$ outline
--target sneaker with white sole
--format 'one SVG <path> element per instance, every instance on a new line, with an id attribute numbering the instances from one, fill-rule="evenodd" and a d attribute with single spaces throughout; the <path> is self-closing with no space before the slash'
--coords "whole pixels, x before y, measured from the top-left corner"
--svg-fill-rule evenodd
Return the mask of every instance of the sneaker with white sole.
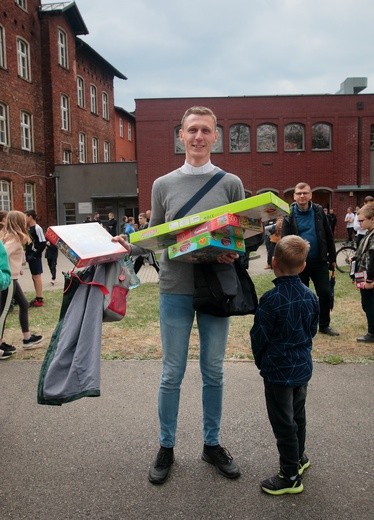
<path id="1" fill-rule="evenodd" d="M 36 348 L 36 345 L 40 343 L 43 339 L 43 336 L 41 335 L 36 335 L 32 334 L 29 339 L 24 339 L 23 342 L 23 347 L 26 351 L 26 349 L 31 349 Z"/>
<path id="2" fill-rule="evenodd" d="M 0 361 L 8 359 L 12 356 L 12 353 L 10 352 L 5 352 L 2 350 L 0 350 Z"/>
<path id="3" fill-rule="evenodd" d="M 299 475 L 293 480 L 288 477 L 281 472 L 278 473 L 278 474 L 265 480 L 261 482 L 261 489 L 265 492 L 272 495 L 295 494 L 300 493 L 304 490 L 301 478 Z"/>
<path id="4" fill-rule="evenodd" d="M 15 347 L 12 345 L 8 344 L 4 342 L 0 344 L 0 350 L 5 351 L 3 352 L 11 354 L 14 353 L 16 351 L 16 347 Z"/>

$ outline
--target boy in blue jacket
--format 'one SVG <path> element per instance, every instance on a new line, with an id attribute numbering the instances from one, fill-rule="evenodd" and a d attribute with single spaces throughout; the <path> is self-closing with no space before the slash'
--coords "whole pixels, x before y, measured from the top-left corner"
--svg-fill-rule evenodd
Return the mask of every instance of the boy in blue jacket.
<path id="1" fill-rule="evenodd" d="M 301 493 L 303 489 L 301 474 L 311 465 L 305 453 L 306 420 L 305 407 L 308 382 L 312 375 L 312 339 L 318 331 L 319 303 L 314 293 L 302 283 L 298 275 L 304 269 L 309 248 L 309 243 L 297 235 L 289 235 L 282 238 L 276 245 L 272 262 L 272 267 L 276 277 L 275 288 L 265 293 L 260 300 L 255 316 L 253 326 L 250 332 L 251 344 L 255 362 L 264 381 L 266 403 L 268 415 L 277 443 L 280 459 L 280 470 L 278 474 L 261 482 L 261 489 L 268 494 L 281 495 L 288 493 Z"/>

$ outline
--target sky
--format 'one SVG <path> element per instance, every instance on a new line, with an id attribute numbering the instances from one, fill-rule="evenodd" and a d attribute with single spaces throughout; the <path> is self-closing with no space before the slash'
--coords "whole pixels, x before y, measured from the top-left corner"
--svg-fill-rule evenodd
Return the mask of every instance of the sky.
<path id="1" fill-rule="evenodd" d="M 192 0 L 185 1 L 164 0 L 74 0 L 90 33 L 80 37 L 113 66 L 129 79 L 125 80 L 115 79 L 115 104 L 130 112 L 136 108 L 135 99 L 198 97 L 214 97 L 273 95 L 335 94 L 346 77 L 367 77 L 368 86 L 362 93 L 374 93 L 374 1 L 370 0 Z"/>

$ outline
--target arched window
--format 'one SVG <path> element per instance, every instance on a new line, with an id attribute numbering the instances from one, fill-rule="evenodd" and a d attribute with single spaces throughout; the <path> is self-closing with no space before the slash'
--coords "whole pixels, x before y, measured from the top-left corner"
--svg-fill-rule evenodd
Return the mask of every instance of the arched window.
<path id="1" fill-rule="evenodd" d="M 24 188 L 24 211 L 27 211 L 35 208 L 35 195 L 34 184 L 29 183 L 25 183 Z"/>
<path id="2" fill-rule="evenodd" d="M 70 129 L 70 105 L 68 96 L 64 95 L 61 95 L 61 129 L 67 131 L 71 130 Z"/>
<path id="3" fill-rule="evenodd" d="M 98 163 L 99 144 L 98 138 L 94 137 L 92 139 L 92 162 L 94 163 Z"/>
<path id="4" fill-rule="evenodd" d="M 332 128 L 330 124 L 320 122 L 313 125 L 312 128 L 312 150 L 331 150 L 332 146 Z"/>
<path id="5" fill-rule="evenodd" d="M 5 211 L 10 211 L 11 209 L 11 187 L 9 182 L 4 180 L 0 180 L 0 210 Z"/>
<path id="6" fill-rule="evenodd" d="M 8 113 L 6 104 L 0 103 L 0 144 L 5 146 L 9 146 L 8 120 Z"/>
<path id="7" fill-rule="evenodd" d="M 305 134 L 304 125 L 297 123 L 290 123 L 285 126 L 284 131 L 284 151 L 305 151 Z"/>
<path id="8" fill-rule="evenodd" d="M 235 124 L 230 127 L 230 152 L 235 153 L 239 153 L 250 152 L 250 126 L 243 124 Z"/>
<path id="9" fill-rule="evenodd" d="M 109 98 L 107 93 L 103 91 L 102 96 L 102 115 L 105 120 L 109 120 Z"/>
<path id="10" fill-rule="evenodd" d="M 91 109 L 91 113 L 96 114 L 97 114 L 97 90 L 95 85 L 91 84 L 90 87 L 90 97 Z"/>
<path id="11" fill-rule="evenodd" d="M 85 86 L 84 79 L 78 75 L 77 80 L 77 103 L 80 108 L 84 108 L 85 106 Z"/>
<path id="12" fill-rule="evenodd" d="M 257 127 L 257 152 L 277 152 L 277 129 L 276 125 L 270 124 L 262 124 Z"/>
<path id="13" fill-rule="evenodd" d="M 82 163 L 86 163 L 86 135 L 82 132 L 80 132 L 79 135 L 79 162 Z"/>
<path id="14" fill-rule="evenodd" d="M 32 151 L 32 119 L 29 113 L 25 111 L 21 111 L 21 147 L 23 150 Z"/>
<path id="15" fill-rule="evenodd" d="M 30 55 L 29 44 L 24 40 L 20 38 L 17 38 L 17 49 L 18 71 L 18 75 L 23 79 L 29 81 L 31 80 L 30 63 Z"/>
<path id="16" fill-rule="evenodd" d="M 64 68 L 68 68 L 68 45 L 67 34 L 62 29 L 58 29 L 58 64 Z"/>
<path id="17" fill-rule="evenodd" d="M 6 51 L 5 36 L 5 32 L 4 28 L 1 24 L 0 27 L 0 67 L 2 68 L 6 68 Z"/>

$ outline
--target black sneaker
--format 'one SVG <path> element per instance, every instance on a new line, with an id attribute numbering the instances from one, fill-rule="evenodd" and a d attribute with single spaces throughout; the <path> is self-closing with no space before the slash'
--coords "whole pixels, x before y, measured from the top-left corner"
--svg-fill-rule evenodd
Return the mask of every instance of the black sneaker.
<path id="1" fill-rule="evenodd" d="M 12 345 L 8 344 L 4 342 L 0 346 L 0 350 L 2 350 L 6 353 L 10 353 L 10 354 L 16 351 L 16 347 L 15 347 Z"/>
<path id="2" fill-rule="evenodd" d="M 166 448 L 161 446 L 156 458 L 155 462 L 150 466 L 148 480 L 153 484 L 163 484 L 168 477 L 171 465 L 172 465 L 175 459 L 174 456 L 174 452 L 173 448 Z"/>
<path id="3" fill-rule="evenodd" d="M 261 489 L 265 492 L 272 495 L 295 494 L 303 492 L 303 485 L 300 476 L 297 476 L 295 480 L 292 480 L 280 472 L 278 474 L 265 480 L 261 482 Z"/>
<path id="4" fill-rule="evenodd" d="M 32 349 L 36 347 L 34 346 L 38 344 L 43 340 L 43 336 L 39 335 L 36 335 L 32 334 L 29 339 L 25 340 L 24 338 L 23 343 L 23 348 L 26 349 Z"/>
<path id="5" fill-rule="evenodd" d="M 12 356 L 12 353 L 10 352 L 5 352 L 2 350 L 0 350 L 0 361 L 8 359 Z"/>
<path id="6" fill-rule="evenodd" d="M 356 341 L 359 342 L 374 343 L 374 334 L 367 333 L 366 335 L 359 337 L 358 337 Z"/>
<path id="7" fill-rule="evenodd" d="M 332 328 L 329 326 L 325 327 L 319 327 L 319 332 L 323 334 L 325 334 L 331 336 L 339 336 L 340 334 Z"/>
<path id="8" fill-rule="evenodd" d="M 202 460 L 203 460 L 215 466 L 220 474 L 228 478 L 233 479 L 240 477 L 240 471 L 237 465 L 227 449 L 219 445 L 214 447 L 210 446 L 204 445 L 202 456 Z"/>
<path id="9" fill-rule="evenodd" d="M 298 474 L 301 476 L 305 470 L 309 468 L 310 466 L 310 462 L 306 454 L 305 455 L 304 453 L 299 462 L 298 470 Z"/>

